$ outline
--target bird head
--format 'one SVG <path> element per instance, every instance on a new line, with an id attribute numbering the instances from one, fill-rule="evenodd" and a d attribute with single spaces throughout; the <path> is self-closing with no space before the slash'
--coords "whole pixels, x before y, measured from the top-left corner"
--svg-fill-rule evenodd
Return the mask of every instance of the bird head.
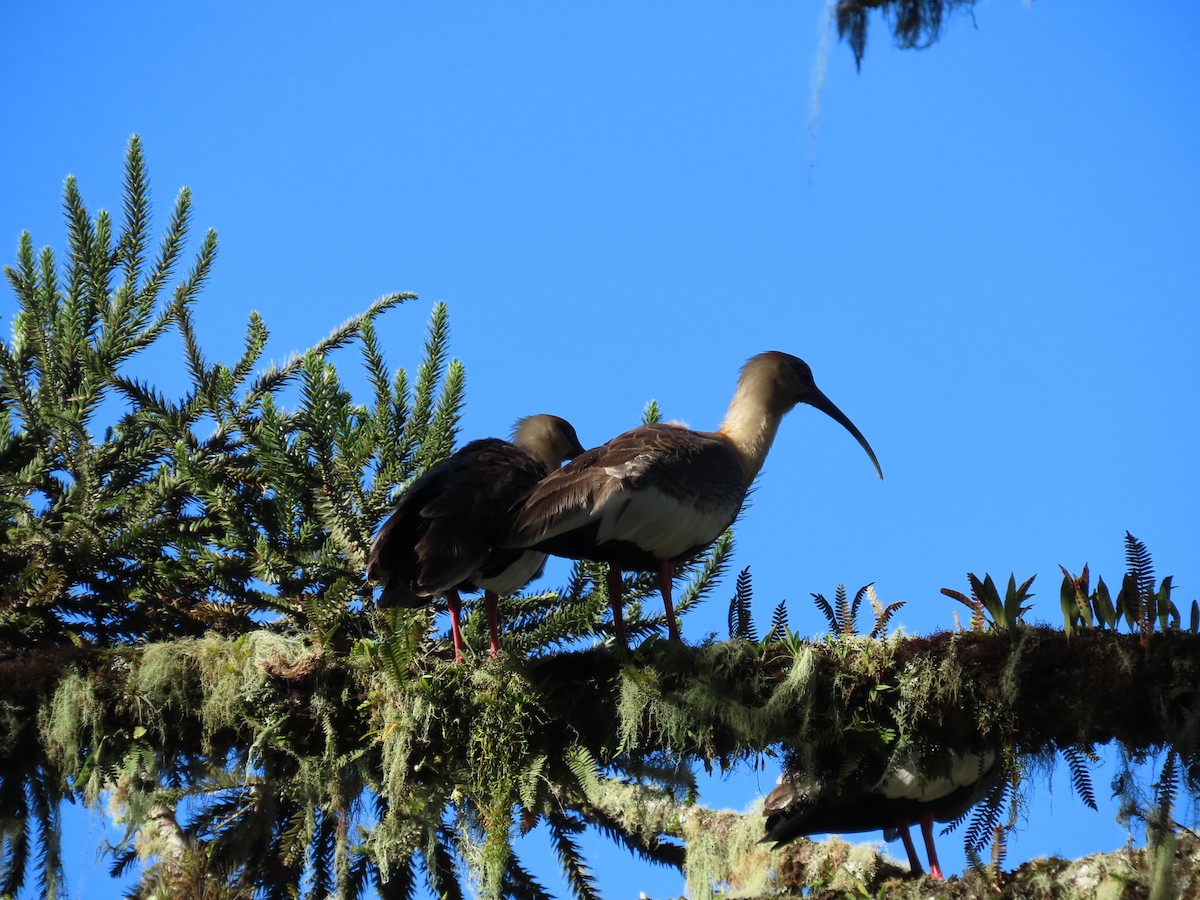
<path id="1" fill-rule="evenodd" d="M 520 419 L 514 426 L 511 440 L 514 444 L 542 462 L 551 470 L 558 468 L 562 463 L 584 452 L 583 448 L 572 425 L 564 419 L 550 414 L 537 414 Z"/>
<path id="2" fill-rule="evenodd" d="M 852 434 L 868 454 L 880 478 L 884 478 L 875 454 L 868 442 L 851 420 L 816 386 L 811 369 L 802 359 L 779 351 L 768 351 L 751 358 L 744 366 L 739 381 L 739 391 L 744 387 L 764 395 L 769 406 L 780 416 L 802 403 L 818 409 L 838 422 Z"/>

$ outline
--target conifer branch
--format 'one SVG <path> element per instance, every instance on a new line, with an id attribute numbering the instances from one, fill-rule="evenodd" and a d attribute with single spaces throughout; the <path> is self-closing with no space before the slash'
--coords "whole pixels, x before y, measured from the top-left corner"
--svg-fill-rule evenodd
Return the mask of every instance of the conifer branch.
<path id="1" fill-rule="evenodd" d="M 356 897 L 374 877 L 388 896 L 413 896 L 418 862 L 438 895 L 460 898 L 464 872 L 480 873 L 487 892 L 546 893 L 511 851 L 512 810 L 547 821 L 575 895 L 596 894 L 577 836 L 590 826 L 653 862 L 686 867 L 693 890 L 726 877 L 678 844 L 718 830 L 761 833 L 761 821 L 695 807 L 694 763 L 727 769 L 781 748 L 826 778 L 887 764 L 901 746 L 1001 747 L 1007 774 L 967 831 L 975 858 L 990 840 L 994 866 L 1003 860 L 1005 831 L 1020 810 L 1020 758 L 1062 750 L 1081 799 L 1095 803 L 1085 758 L 1095 744 L 1115 739 L 1133 755 L 1163 747 L 1168 755 L 1152 792 L 1126 782 L 1129 811 L 1152 822 L 1168 847 L 1172 812 L 1200 783 L 1200 606 L 1185 631 L 1169 577 L 1156 585 L 1145 546 L 1126 536 L 1130 576 L 1114 604 L 1105 585 L 1065 576 L 1059 599 L 1072 634 L 1025 624 L 1030 585 L 968 576 L 972 597 L 945 591 L 971 608 L 978 633 L 883 637 L 898 604 L 882 607 L 868 584 L 850 601 L 840 585 L 833 605 L 814 595 L 835 636 L 814 643 L 789 632 L 785 603 L 776 605 L 767 639 L 757 640 L 747 567 L 728 610 L 731 642 L 666 642 L 653 578 L 642 575 L 629 584 L 629 634 L 650 639 L 626 656 L 598 640 L 608 610 L 600 563 L 577 563 L 566 588 L 503 598 L 504 654 L 452 666 L 446 644 L 430 640 L 437 609 L 375 611 L 362 569 L 371 535 L 397 491 L 454 447 L 466 384 L 462 365 L 450 357 L 447 309 L 434 306 L 416 379 L 387 368 L 373 319 L 412 295 L 390 294 L 284 365 L 255 373 L 269 337 L 265 321 L 251 313 L 243 349 L 230 364 L 207 359 L 193 310 L 216 257 L 215 235 L 201 238 L 191 267 L 171 286 L 188 244 L 191 194 L 181 191 L 156 257 L 150 258 L 150 197 L 139 138 L 127 153 L 122 221 L 89 212 L 73 179 L 64 193 L 69 245 L 61 264 L 24 234 L 7 277 L 18 301 L 11 341 L 0 340 L 0 586 L 0 893 L 61 886 L 58 807 L 68 795 L 94 805 L 109 792 L 129 831 L 113 854 L 117 869 L 144 864 L 139 892 L 185 895 L 198 884 L 228 896 L 292 897 L 306 891 Z M 123 363 L 174 327 L 182 337 L 191 384 L 178 398 L 130 375 Z M 682 571 L 681 614 L 710 594 L 732 555 L 729 533 Z M 329 354 L 357 338 L 370 393 L 356 402 Z M 871 598 L 876 623 L 869 639 L 856 634 L 862 597 Z M 483 612 L 472 602 L 467 639 L 483 646 Z M 115 393 L 131 408 L 103 422 L 103 399 Z M 299 381 L 298 405 L 281 395 Z"/>

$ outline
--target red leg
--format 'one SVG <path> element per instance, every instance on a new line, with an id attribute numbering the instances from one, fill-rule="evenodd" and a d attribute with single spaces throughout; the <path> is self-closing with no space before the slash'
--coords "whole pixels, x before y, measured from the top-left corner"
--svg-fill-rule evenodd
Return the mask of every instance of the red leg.
<path id="1" fill-rule="evenodd" d="M 497 658 L 499 650 L 498 627 L 498 594 L 487 589 L 484 594 L 485 606 L 487 614 L 490 639 L 490 657 Z"/>
<path id="2" fill-rule="evenodd" d="M 920 821 L 922 833 L 929 861 L 929 875 L 936 880 L 944 880 L 937 856 L 933 834 L 933 816 L 932 812 L 927 811 L 922 813 Z"/>
<path id="3" fill-rule="evenodd" d="M 672 600 L 673 577 L 674 565 L 668 561 L 659 564 L 657 575 L 658 586 L 663 599 L 670 640 L 680 641 L 680 636 L 674 612 Z"/>
<path id="4" fill-rule="evenodd" d="M 460 663 L 464 662 L 460 617 L 461 605 L 461 600 L 456 590 L 450 590 L 445 593 L 451 617 L 452 638 L 455 654 L 455 662 Z"/>
<path id="5" fill-rule="evenodd" d="M 907 854 L 911 870 L 913 874 L 918 876 L 924 874 L 924 870 L 917 855 L 916 849 L 910 833 L 908 821 L 901 821 L 897 827 Z"/>
<path id="6" fill-rule="evenodd" d="M 614 566 L 610 564 L 607 576 L 607 589 L 613 616 L 615 634 L 618 645 L 625 650 L 629 650 L 626 638 L 623 619 L 622 607 L 623 585 L 621 571 Z"/>

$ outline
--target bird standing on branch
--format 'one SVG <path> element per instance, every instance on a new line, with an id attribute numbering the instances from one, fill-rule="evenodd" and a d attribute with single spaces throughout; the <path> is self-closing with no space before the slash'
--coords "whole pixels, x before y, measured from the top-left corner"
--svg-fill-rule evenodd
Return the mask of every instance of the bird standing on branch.
<path id="1" fill-rule="evenodd" d="M 463 661 L 459 591 L 484 590 L 492 657 L 498 653 L 497 597 L 516 591 L 541 573 L 547 555 L 537 551 L 501 547 L 511 528 L 516 509 L 541 479 L 584 450 L 572 425 L 557 416 L 542 414 L 520 419 L 514 427 L 511 443 L 494 437 L 473 441 L 416 479 L 403 494 L 394 512 L 381 528 L 370 550 L 367 573 L 369 579 L 385 582 L 377 604 L 381 609 L 396 606 L 412 608 L 428 605 L 436 596 L 444 596 L 449 608 L 456 661 Z"/>
<path id="2" fill-rule="evenodd" d="M 663 600 L 670 638 L 679 639 L 671 596 L 674 567 L 698 555 L 728 528 L 740 511 L 749 488 L 761 468 L 783 416 L 799 403 L 810 404 L 841 423 L 866 450 L 882 480 L 882 473 L 872 448 L 852 422 L 816 386 L 809 366 L 794 356 L 772 350 L 751 358 L 743 368 L 724 422 L 716 432 L 702 432 L 671 424 L 642 425 L 584 453 L 540 482 L 530 493 L 516 519 L 511 544 L 567 557 L 609 563 L 607 585 L 617 643 L 627 650 L 622 611 L 622 571 L 654 571 Z"/>
<path id="3" fill-rule="evenodd" d="M 995 754 L 989 751 L 980 754 L 951 752 L 949 770 L 936 776 L 923 771 L 919 753 L 894 766 L 882 783 L 829 795 L 820 784 L 786 772 L 765 799 L 766 833 L 761 840 L 779 848 L 801 836 L 830 833 L 841 834 L 883 830 L 886 841 L 901 837 L 913 875 L 924 873 L 908 828 L 919 821 L 933 879 L 945 880 L 937 856 L 932 830 L 933 822 L 952 822 L 985 797 L 999 775 Z"/>

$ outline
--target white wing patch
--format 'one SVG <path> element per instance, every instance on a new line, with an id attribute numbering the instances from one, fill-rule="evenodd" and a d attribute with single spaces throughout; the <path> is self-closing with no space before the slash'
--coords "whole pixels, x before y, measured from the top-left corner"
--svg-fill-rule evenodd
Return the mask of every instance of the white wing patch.
<path id="1" fill-rule="evenodd" d="M 639 454 L 617 466 L 605 466 L 602 471 L 611 478 L 621 481 L 642 475 L 660 456 L 656 453 L 647 452 Z"/>
<path id="2" fill-rule="evenodd" d="M 948 774 L 935 777 L 925 777 L 919 767 L 920 755 L 906 759 L 897 765 L 883 786 L 883 793 L 887 798 L 923 801 L 932 801 L 948 795 L 957 789 L 976 782 L 994 764 L 994 754 L 989 751 L 981 755 L 952 753 L 951 769 Z"/>

